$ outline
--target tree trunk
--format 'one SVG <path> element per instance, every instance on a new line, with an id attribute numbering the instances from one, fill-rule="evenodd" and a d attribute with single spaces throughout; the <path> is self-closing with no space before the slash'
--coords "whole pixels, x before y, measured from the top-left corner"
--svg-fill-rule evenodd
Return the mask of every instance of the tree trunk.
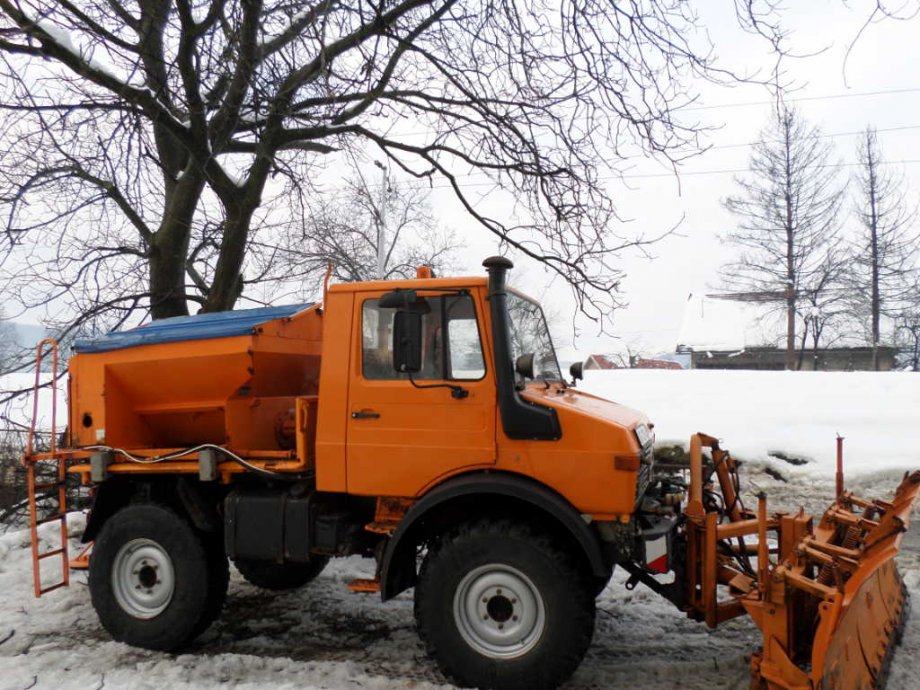
<path id="1" fill-rule="evenodd" d="M 203 312 L 214 312 L 232 310 L 243 289 L 242 266 L 245 256 L 246 243 L 251 213 L 244 217 L 237 215 L 224 221 L 224 227 L 217 265 L 212 283 L 202 309 Z"/>
<path id="2" fill-rule="evenodd" d="M 807 342 L 808 336 L 808 322 L 805 321 L 801 335 L 801 339 L 796 358 L 796 363 L 795 370 L 802 370 Z"/>
<path id="3" fill-rule="evenodd" d="M 232 310 L 243 289 L 242 269 L 246 251 L 247 239 L 253 213 L 258 206 L 258 202 L 245 201 L 238 203 L 224 201 L 225 217 L 219 254 L 214 276 L 202 312 L 212 312 Z"/>
<path id="4" fill-rule="evenodd" d="M 872 257 L 871 286 L 871 313 L 872 363 L 873 370 L 878 371 L 880 367 L 879 355 L 880 335 L 880 319 L 881 303 L 879 279 L 879 266 L 877 226 L 874 222 L 871 231 Z"/>
<path id="5" fill-rule="evenodd" d="M 793 210 L 791 144 L 790 119 L 788 113 L 784 113 L 785 175 L 785 193 L 784 197 L 785 207 L 786 259 L 786 305 L 787 315 L 786 370 L 796 370 L 796 305 L 795 280 L 796 276 L 795 259 L 795 230 Z"/>
<path id="6" fill-rule="evenodd" d="M 192 221 L 204 185 L 203 178 L 190 173 L 174 185 L 168 194 L 164 216 L 157 231 L 151 239 L 149 266 L 151 315 L 153 319 L 158 319 L 189 314 L 185 286 L 186 269 Z"/>
<path id="7" fill-rule="evenodd" d="M 870 138 L 867 142 L 867 164 L 869 203 L 869 221 L 871 264 L 870 286 L 871 298 L 871 331 L 872 365 L 873 370 L 879 371 L 880 312 L 881 308 L 878 233 L 878 204 L 877 194 L 878 190 L 877 165 L 874 147 Z"/>
<path id="8" fill-rule="evenodd" d="M 151 315 L 153 319 L 160 319 L 189 314 L 185 290 L 185 257 L 187 245 L 180 247 L 167 245 L 162 247 L 158 241 L 151 249 L 149 264 L 150 296 Z"/>

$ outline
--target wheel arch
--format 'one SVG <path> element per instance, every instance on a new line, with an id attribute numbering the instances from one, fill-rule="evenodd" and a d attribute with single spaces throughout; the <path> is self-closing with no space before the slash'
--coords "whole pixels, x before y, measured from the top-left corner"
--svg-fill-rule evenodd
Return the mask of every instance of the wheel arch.
<path id="1" fill-rule="evenodd" d="M 203 532 L 212 533 L 220 530 L 220 519 L 216 511 L 217 498 L 211 495 L 199 482 L 182 477 L 164 476 L 127 477 L 123 476 L 112 477 L 95 486 L 87 521 L 81 541 L 87 543 L 95 539 L 108 519 L 121 509 L 133 503 L 154 501 L 170 506 L 189 519 L 196 528 Z"/>
<path id="2" fill-rule="evenodd" d="M 612 567 L 605 559 L 597 536 L 575 508 L 563 497 L 548 487 L 527 477 L 504 472 L 477 472 L 453 477 L 432 489 L 410 508 L 388 541 L 380 563 L 381 597 L 385 601 L 414 585 L 416 580 L 416 549 L 422 542 L 440 528 L 453 524 L 459 516 L 477 515 L 515 516 L 541 523 L 567 542 L 592 576 L 607 580 Z"/>

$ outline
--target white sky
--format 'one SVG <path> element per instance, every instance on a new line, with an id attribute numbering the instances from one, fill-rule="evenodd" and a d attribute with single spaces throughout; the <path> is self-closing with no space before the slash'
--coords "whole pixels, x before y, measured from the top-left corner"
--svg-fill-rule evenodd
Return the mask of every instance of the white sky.
<path id="1" fill-rule="evenodd" d="M 589 322 L 578 322 L 579 336 L 573 343 L 569 317 L 575 309 L 567 287 L 540 268 L 520 261 L 511 282 L 544 301 L 548 312 L 556 316 L 559 350 L 574 346 L 585 354 L 618 351 L 624 342 L 643 351 L 673 351 L 687 296 L 718 287 L 718 270 L 732 255 L 717 236 L 731 227 L 734 219 L 720 207 L 720 200 L 733 191 L 733 171 L 746 169 L 750 142 L 755 141 L 769 114 L 769 92 L 755 85 L 720 87 L 699 83 L 700 105 L 690 114 L 714 129 L 703 141 L 714 148 L 684 164 L 679 178 L 657 161 L 631 159 L 627 183 L 611 182 L 610 190 L 622 218 L 630 222 L 618 231 L 656 235 L 685 218 L 677 233 L 651 248 L 652 260 L 638 253 L 623 256 L 619 264 L 627 273 L 623 295 L 629 306 L 616 313 L 612 335 L 596 336 L 596 327 Z M 883 150 L 890 160 L 915 161 L 901 166 L 913 195 L 920 191 L 920 77 L 914 76 L 920 56 L 920 19 L 905 21 L 886 20 L 869 26 L 854 46 L 844 69 L 845 54 L 876 0 L 797 0 L 784 11 L 784 26 L 790 31 L 792 52 L 817 55 L 784 61 L 785 77 L 800 88 L 792 96 L 806 118 L 832 136 L 839 161 L 853 163 L 857 136 L 869 123 L 878 128 Z M 730 1 L 702 0 L 698 4 L 702 24 L 710 34 L 722 67 L 767 77 L 774 61 L 765 42 L 739 30 Z M 496 252 L 497 240 L 469 218 L 441 181 L 431 195 L 433 211 L 442 223 L 455 229 L 465 245 L 459 252 L 462 272 L 482 273 L 481 259 Z M 511 221 L 513 198 L 476 188 L 474 193 L 486 215 Z M 852 175 L 856 168 L 841 167 L 841 176 Z M 850 232 L 856 227 L 853 218 L 843 219 Z M 26 313 L 22 321 L 36 320 Z"/>
<path id="2" fill-rule="evenodd" d="M 628 307 L 616 313 L 613 336 L 593 337 L 596 328 L 585 322 L 573 346 L 585 353 L 620 350 L 616 338 L 648 350 L 672 350 L 688 294 L 717 287 L 719 267 L 732 256 L 717 236 L 732 226 L 732 216 L 722 209 L 719 201 L 733 190 L 733 174 L 729 171 L 746 169 L 750 149 L 745 144 L 755 141 L 769 114 L 769 93 L 762 87 L 747 85 L 728 88 L 699 84 L 701 109 L 695 112 L 704 124 L 719 128 L 706 137 L 713 149 L 684 164 L 679 180 L 658 162 L 635 160 L 628 189 L 618 182 L 610 188 L 621 215 L 635 228 L 655 234 L 686 217 L 677 234 L 652 247 L 652 261 L 640 255 L 624 256 L 620 264 L 629 274 L 624 286 Z M 824 48 L 819 55 L 785 61 L 785 76 L 801 88 L 792 96 L 806 118 L 832 137 L 837 157 L 843 164 L 855 161 L 856 134 L 870 124 L 878 128 L 916 127 L 878 134 L 888 159 L 919 161 L 901 167 L 912 193 L 920 192 L 920 78 L 915 73 L 920 54 L 920 20 L 881 22 L 868 27 L 851 51 L 844 74 L 844 56 L 875 1 L 855 1 L 846 6 L 839 0 L 808 0 L 786 10 L 785 20 L 795 52 L 806 54 Z M 724 65 L 738 70 L 771 69 L 765 44 L 738 30 L 729 2 L 703 2 L 701 15 Z M 497 243 L 473 223 L 462 223 L 463 211 L 448 192 L 436 190 L 431 197 L 436 214 L 447 224 L 457 228 L 467 245 L 462 254 L 465 270 L 479 273 L 481 259 L 495 251 Z M 574 309 L 565 286 L 557 283 L 546 289 L 547 275 L 531 266 L 511 282 L 542 299 L 552 313 L 569 315 Z M 510 202 L 496 193 L 481 200 L 488 212 L 500 218 Z M 571 328 L 563 328 L 557 347 L 572 346 Z M 914 91 L 862 96 L 857 94 L 905 89 Z M 854 167 L 841 167 L 841 176 L 853 175 Z M 844 221 L 852 232 L 853 218 Z"/>

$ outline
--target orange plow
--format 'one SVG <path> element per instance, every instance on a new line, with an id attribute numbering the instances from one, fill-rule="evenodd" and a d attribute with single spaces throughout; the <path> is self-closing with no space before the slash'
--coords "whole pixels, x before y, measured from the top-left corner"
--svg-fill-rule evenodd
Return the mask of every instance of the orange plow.
<path id="1" fill-rule="evenodd" d="M 756 690 L 793 690 L 866 689 L 883 687 L 893 650 L 899 640 L 908 607 L 908 596 L 894 560 L 909 522 L 909 514 L 920 493 L 920 471 L 906 474 L 891 501 L 866 500 L 842 490 L 842 447 L 838 445 L 838 497 L 817 524 L 802 508 L 796 513 L 767 514 L 766 498 L 761 493 L 756 514 L 745 509 L 741 501 L 736 462 L 710 437 L 698 433 L 691 441 L 690 494 L 686 509 L 686 589 L 682 594 L 682 608 L 692 617 L 704 620 L 712 627 L 737 615 L 749 614 L 763 633 L 763 646 L 751 659 L 751 687 Z M 704 447 L 710 449 L 710 458 L 703 457 Z"/>

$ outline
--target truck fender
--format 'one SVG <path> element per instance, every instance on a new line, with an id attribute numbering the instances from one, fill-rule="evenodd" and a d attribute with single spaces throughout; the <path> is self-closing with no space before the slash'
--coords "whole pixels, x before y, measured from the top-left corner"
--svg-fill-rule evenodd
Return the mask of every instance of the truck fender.
<path id="1" fill-rule="evenodd" d="M 168 476 L 158 480 L 133 480 L 121 477 L 111 477 L 93 488 L 92 501 L 82 539 L 83 544 L 95 539 L 106 521 L 122 508 L 134 502 L 143 501 L 156 501 L 172 506 L 191 522 L 197 530 L 208 533 L 218 532 L 222 526 L 213 500 L 209 502 L 198 486 L 184 477 L 180 477 L 177 482 Z"/>
<path id="2" fill-rule="evenodd" d="M 456 477 L 446 481 L 430 491 L 409 509 L 388 541 L 381 560 L 379 569 L 382 599 L 386 601 L 415 584 L 415 565 L 417 540 L 426 517 L 453 500 L 475 496 L 508 497 L 522 503 L 555 521 L 573 540 L 585 558 L 592 575 L 605 581 L 610 578 L 611 566 L 605 562 L 598 538 L 578 512 L 567 500 L 538 482 L 517 475 L 491 472 Z"/>
<path id="3" fill-rule="evenodd" d="M 82 544 L 94 541 L 106 521 L 119 510 L 130 502 L 134 489 L 131 483 L 118 478 L 113 478 L 94 485 L 91 495 L 91 503 L 85 527 L 81 539 Z"/>

